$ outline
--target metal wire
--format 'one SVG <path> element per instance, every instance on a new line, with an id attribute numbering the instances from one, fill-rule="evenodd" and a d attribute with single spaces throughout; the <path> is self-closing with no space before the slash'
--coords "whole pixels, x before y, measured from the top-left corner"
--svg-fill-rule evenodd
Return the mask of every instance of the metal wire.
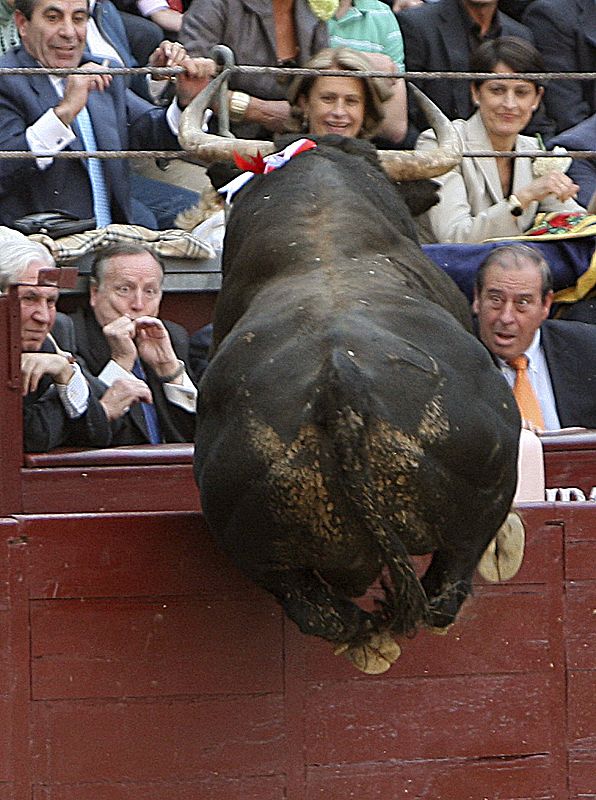
<path id="1" fill-rule="evenodd" d="M 185 151 L 138 150 L 126 151 L 61 151 L 55 154 L 42 153 L 29 151 L 0 151 L 0 157 L 11 160 L 18 159 L 53 159 L 57 158 L 72 159 L 98 158 L 106 160 L 128 158 L 132 159 L 149 158 L 156 158 L 172 160 L 178 159 L 187 160 L 190 154 Z M 554 153 L 550 151 L 538 150 L 520 152 L 481 150 L 479 151 L 464 151 L 461 156 L 471 158 L 491 158 L 500 157 L 513 159 L 518 158 L 564 158 L 568 157 L 589 160 L 596 160 L 596 151 L 567 151 L 563 153 Z"/>
<path id="2" fill-rule="evenodd" d="M 358 75 L 364 77 L 378 77 L 399 78 L 407 80 L 442 79 L 448 80 L 475 79 L 483 80 L 490 79 L 512 79 L 538 81 L 559 80 L 596 80 L 596 72 L 545 72 L 523 73 L 462 72 L 422 72 L 408 71 L 400 73 L 374 70 L 359 71 Z M 300 76 L 315 76 L 320 75 L 338 77 L 353 76 L 354 72 L 350 70 L 241 65 L 227 66 L 225 71 L 244 74 L 268 74 L 291 77 Z M 98 64 L 93 73 L 100 74 L 123 75 L 147 74 L 157 77 L 167 78 L 174 77 L 184 73 L 184 67 L 104 67 Z M 89 71 L 81 68 L 1 67 L 0 76 L 7 75 L 53 74 L 59 76 L 78 74 L 89 75 Z"/>
<path id="3" fill-rule="evenodd" d="M 410 80 L 445 79 L 510 79 L 542 81 L 553 80 L 596 80 L 596 72 L 532 73 L 419 72 L 409 72 L 399 73 L 370 70 L 357 73 L 362 77 L 386 77 Z M 20 159 L 84 159 L 88 158 L 109 159 L 140 159 L 149 158 L 171 160 L 193 160 L 185 151 L 140 150 L 126 151 L 62 151 L 52 154 L 28 151 L 0 151 L 0 158 L 9 160 Z M 339 70 L 240 65 L 227 65 L 224 70 L 231 73 L 258 74 L 269 74 L 292 77 L 301 76 L 354 76 L 354 72 L 349 70 Z M 596 151 L 571 151 L 559 154 L 541 150 L 519 152 L 482 150 L 462 152 L 463 158 L 538 158 L 542 157 L 557 158 L 571 157 L 577 159 L 596 160 Z M 145 74 L 166 79 L 174 78 L 184 72 L 183 67 L 104 67 L 98 64 L 95 72 L 100 74 L 121 75 Z M 52 74 L 59 76 L 78 74 L 89 75 L 89 71 L 81 68 L 5 67 L 0 69 L 0 78 L 4 75 L 29 75 Z"/>

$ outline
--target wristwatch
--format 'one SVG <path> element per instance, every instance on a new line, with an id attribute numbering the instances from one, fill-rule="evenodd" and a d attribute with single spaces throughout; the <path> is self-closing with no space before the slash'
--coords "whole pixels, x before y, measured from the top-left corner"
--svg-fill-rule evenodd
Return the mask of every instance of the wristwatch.
<path id="1" fill-rule="evenodd" d="M 518 217 L 522 215 L 524 210 L 519 200 L 515 194 L 511 194 L 508 199 L 508 207 L 510 212 L 514 217 Z"/>

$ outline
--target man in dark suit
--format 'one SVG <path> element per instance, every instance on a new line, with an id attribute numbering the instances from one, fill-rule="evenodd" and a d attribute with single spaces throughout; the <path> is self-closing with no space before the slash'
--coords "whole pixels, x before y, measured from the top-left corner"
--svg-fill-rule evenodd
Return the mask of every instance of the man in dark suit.
<path id="1" fill-rule="evenodd" d="M 56 303 L 59 292 L 58 287 L 40 280 L 41 271 L 55 268 L 53 258 L 43 246 L 28 239 L 15 231 L 0 228 L 0 291 L 6 290 L 10 284 L 18 284 L 21 325 L 21 374 L 22 382 L 24 447 L 26 451 L 45 452 L 62 445 L 106 447 L 111 443 L 110 422 L 123 413 L 124 408 L 142 399 L 147 399 L 148 389 L 139 381 L 118 381 L 98 400 L 91 394 L 87 381 L 71 355 L 74 345 L 72 325 L 67 318 L 60 320 L 62 348 L 50 333 L 57 320 Z"/>
<path id="2" fill-rule="evenodd" d="M 596 142 L 596 110 L 592 115 L 571 128 L 566 129 L 547 141 L 547 148 L 551 149 L 558 145 L 564 147 L 570 151 L 593 150 Z M 580 187 L 576 198 L 578 203 L 588 210 L 592 198 L 596 196 L 596 159 L 581 159 L 574 159 L 566 174 Z"/>
<path id="3" fill-rule="evenodd" d="M 440 0 L 398 13 L 397 17 L 404 40 L 406 71 L 469 71 L 470 55 L 484 40 L 501 36 L 517 36 L 533 42 L 533 36 L 528 28 L 499 11 L 496 0 Z M 470 80 L 430 79 L 415 82 L 436 103 L 449 119 L 467 119 L 474 111 L 470 91 Z M 413 147 L 420 132 L 428 128 L 428 122 L 412 99 L 409 103 L 409 129 L 404 147 Z"/>
<path id="4" fill-rule="evenodd" d="M 177 77 L 176 100 L 169 109 L 157 108 L 128 90 L 122 77 L 97 74 L 98 65 L 83 56 L 87 27 L 88 12 L 86 0 L 16 0 L 15 19 L 23 45 L 0 59 L 1 67 L 25 67 L 70 68 L 82 65 L 88 74 L 68 75 L 64 81 L 48 75 L 4 75 L 0 88 L 0 150 L 30 150 L 47 153 L 47 157 L 34 160 L 1 160 L 0 165 L 0 222 L 10 225 L 19 217 L 32 212 L 59 209 L 83 218 L 96 217 L 99 226 L 114 222 L 135 223 L 157 228 L 155 217 L 146 206 L 130 198 L 130 172 L 127 162 L 121 159 L 90 161 L 54 159 L 54 155 L 65 149 L 76 150 L 178 149 L 176 134 L 179 113 L 205 84 L 214 67 L 213 62 L 185 57 L 181 64 L 185 71 Z M 169 59 L 164 53 L 163 62 L 153 66 L 167 66 Z"/>
<path id="5" fill-rule="evenodd" d="M 102 391 L 116 380 L 135 377 L 145 382 L 151 392 L 151 402 L 134 405 L 127 414 L 113 425 L 113 444 L 126 444 L 193 441 L 194 435 L 197 389 L 188 374 L 188 333 L 179 325 L 158 318 L 162 294 L 163 266 L 154 255 L 141 244 L 120 244 L 101 252 L 96 258 L 91 271 L 89 305 L 73 314 L 78 359 L 86 370 L 103 384 Z M 97 391 L 97 381 L 92 384 Z"/>
<path id="6" fill-rule="evenodd" d="M 531 29 L 548 71 L 557 72 L 593 72 L 596 65 L 596 3 L 591 0 L 534 0 L 523 17 L 524 24 Z M 548 115 L 554 121 L 557 133 L 576 125 L 596 112 L 596 81 L 554 80 L 548 82 L 545 92 L 545 102 Z"/>
<path id="7" fill-rule="evenodd" d="M 596 326 L 578 322 L 548 319 L 553 296 L 551 271 L 539 251 L 527 245 L 503 245 L 492 250 L 478 269 L 474 294 L 473 309 L 477 317 L 479 337 L 493 356 L 508 382 L 513 387 L 516 380 L 516 370 L 509 364 L 520 355 L 528 358 L 527 375 L 540 406 L 545 431 L 574 426 L 596 428 Z"/>

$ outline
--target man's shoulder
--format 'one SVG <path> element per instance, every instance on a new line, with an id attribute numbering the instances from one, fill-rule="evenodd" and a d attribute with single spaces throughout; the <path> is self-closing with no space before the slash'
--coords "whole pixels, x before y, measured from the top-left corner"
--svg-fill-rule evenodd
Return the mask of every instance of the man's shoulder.
<path id="1" fill-rule="evenodd" d="M 515 36 L 529 41 L 534 43 L 534 35 L 531 29 L 527 25 L 523 24 L 503 13 L 504 12 L 497 11 L 498 19 L 501 26 L 503 36 Z"/>
<path id="2" fill-rule="evenodd" d="M 546 143 L 549 148 L 555 145 L 562 145 L 572 149 L 582 150 L 588 149 L 596 139 L 596 113 L 572 127 L 562 131 L 548 139 Z M 596 168 L 596 162 L 588 162 L 593 164 Z"/>
<path id="3" fill-rule="evenodd" d="M 570 5 L 577 5 L 576 0 L 568 0 L 564 4 L 559 0 L 534 0 L 522 16 L 524 23 L 527 21 L 531 22 L 532 18 L 538 13 L 547 16 L 567 16 L 570 12 Z"/>
<path id="4" fill-rule="evenodd" d="M 32 60 L 22 46 L 21 46 L 14 49 L 7 51 L 4 55 L 0 56 L 0 67 L 5 67 L 22 66 L 24 61 L 32 62 Z"/>
<path id="5" fill-rule="evenodd" d="M 188 333 L 184 327 L 178 323 L 160 318 L 167 330 L 171 338 L 176 337 L 179 341 L 183 341 L 187 342 L 189 339 Z"/>
<path id="6" fill-rule="evenodd" d="M 69 316 L 61 312 L 57 312 L 55 321 L 51 333 L 61 348 L 70 352 L 76 349 L 75 344 L 75 329 L 73 321 Z"/>
<path id="7" fill-rule="evenodd" d="M 596 325 L 588 323 L 572 320 L 567 320 L 549 319 L 544 322 L 541 327 L 543 334 L 543 341 L 548 346 L 549 339 L 563 341 L 571 345 L 589 348 L 591 353 L 596 353 Z"/>
<path id="8" fill-rule="evenodd" d="M 429 24 L 431 20 L 436 20 L 443 11 L 443 2 L 437 3 L 423 3 L 422 5 L 407 9 L 398 13 L 396 16 L 400 26 L 402 22 L 411 27 L 420 29 Z"/>

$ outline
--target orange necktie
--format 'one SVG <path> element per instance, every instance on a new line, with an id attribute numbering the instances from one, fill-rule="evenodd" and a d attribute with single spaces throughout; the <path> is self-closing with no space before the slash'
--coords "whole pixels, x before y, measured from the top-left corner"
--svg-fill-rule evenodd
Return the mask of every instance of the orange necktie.
<path id="1" fill-rule="evenodd" d="M 544 420 L 538 399 L 531 384 L 527 371 L 528 363 L 528 358 L 524 355 L 519 356 L 506 362 L 516 370 L 516 376 L 513 391 L 522 419 L 529 423 L 537 429 L 544 430 Z"/>

